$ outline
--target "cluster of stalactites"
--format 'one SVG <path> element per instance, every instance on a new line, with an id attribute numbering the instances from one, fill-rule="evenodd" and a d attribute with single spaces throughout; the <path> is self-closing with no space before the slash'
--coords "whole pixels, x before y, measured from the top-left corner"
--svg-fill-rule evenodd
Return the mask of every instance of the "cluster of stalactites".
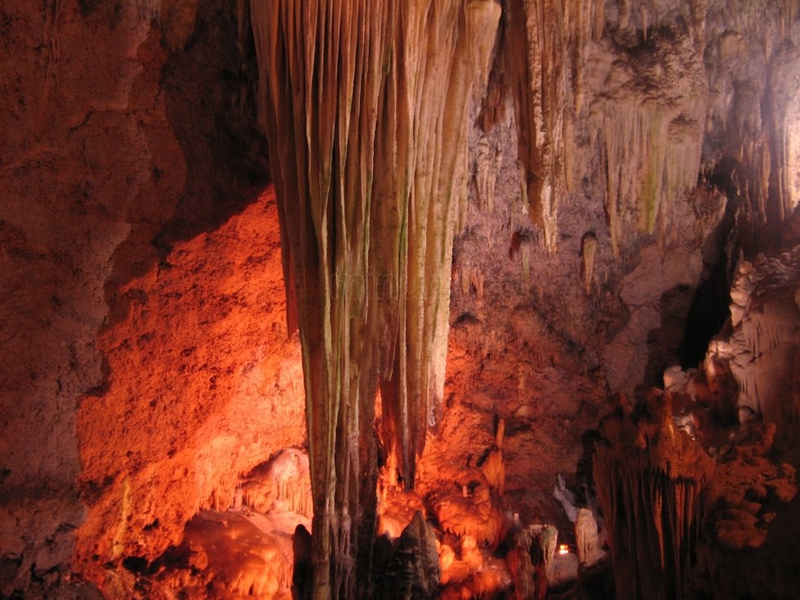
<path id="1" fill-rule="evenodd" d="M 796 75 L 800 60 L 800 51 L 795 44 L 796 38 L 798 7 L 797 0 L 774 1 L 754 0 L 740 10 L 720 15 L 721 7 L 709 8 L 709 14 L 718 13 L 708 23 L 717 27 L 715 45 L 708 48 L 715 54 L 713 64 L 719 76 L 712 84 L 717 91 L 715 102 L 711 106 L 709 125 L 719 128 L 711 133 L 712 138 L 722 135 L 735 167 L 729 174 L 738 205 L 738 241 L 746 257 L 753 257 L 759 250 L 772 247 L 783 224 L 800 201 L 800 182 L 790 174 L 800 158 L 800 85 Z"/>
<path id="2" fill-rule="evenodd" d="M 577 0 L 507 0 L 504 43 L 505 71 L 515 108 L 522 182 L 521 193 L 534 224 L 542 229 L 544 242 L 550 253 L 556 250 L 559 205 L 575 186 L 575 126 L 579 119 L 595 112 L 586 82 L 587 51 L 604 37 L 608 7 L 605 2 Z M 800 156 L 799 126 L 800 96 L 796 78 L 788 74 L 796 71 L 799 52 L 794 44 L 799 1 L 787 0 L 776 4 L 763 1 L 734 12 L 708 0 L 645 0 L 641 2 L 620 2 L 611 7 L 619 35 L 646 42 L 658 34 L 661 25 L 685 22 L 692 53 L 702 58 L 706 49 L 708 20 L 726 23 L 728 31 L 749 35 L 760 30 L 767 59 L 776 51 L 776 75 L 771 82 L 767 106 L 751 103 L 756 109 L 733 123 L 731 139 L 739 166 L 733 176 L 740 192 L 745 227 L 758 230 L 769 218 L 777 223 L 787 218 L 800 200 L 800 186 L 790 173 Z M 614 254 L 618 256 L 628 237 L 652 232 L 658 217 L 663 228 L 669 227 L 669 212 L 660 213 L 696 183 L 700 167 L 700 153 L 705 114 L 705 82 L 694 83 L 686 89 L 664 78 L 649 82 L 660 90 L 661 101 L 644 103 L 607 95 L 609 107 L 600 107 L 603 165 L 608 170 L 606 205 Z M 680 140 L 670 136 L 673 107 L 688 100 L 694 110 L 685 115 L 689 120 L 697 118 L 691 140 L 679 132 Z M 478 179 L 482 198 L 492 198 L 490 189 Z M 770 122 L 753 128 L 750 121 L 760 121 L 762 112 Z M 746 97 L 750 86 L 744 84 L 736 93 Z M 736 110 L 749 109 L 747 97 Z M 493 168 L 491 161 L 485 162 L 484 170 Z M 675 57 L 667 56 L 666 70 Z M 632 157 L 625 153 L 629 147 L 636 155 Z M 712 115 L 724 121 L 728 115 Z"/>
<path id="3" fill-rule="evenodd" d="M 504 53 L 511 94 L 515 107 L 522 181 L 521 189 L 523 201 L 528 207 L 532 221 L 543 230 L 545 244 L 550 253 L 556 250 L 558 208 L 561 197 L 571 189 L 574 172 L 572 153 L 566 150 L 572 143 L 575 113 L 581 110 L 584 95 L 585 47 L 588 40 L 602 36 L 605 18 L 602 2 L 585 2 L 581 0 L 535 0 L 531 2 L 511 0 L 506 4 Z"/>
<path id="4" fill-rule="evenodd" d="M 606 191 L 605 203 L 612 248 L 615 257 L 619 257 L 620 247 L 628 232 L 653 233 L 659 214 L 664 212 L 679 198 L 695 186 L 700 164 L 702 135 L 696 119 L 683 124 L 684 117 L 659 104 L 639 104 L 624 108 L 615 103 L 607 103 L 600 136 L 605 169 Z M 687 136 L 682 130 L 691 130 Z M 669 218 L 662 214 L 662 219 Z"/>
<path id="5" fill-rule="evenodd" d="M 670 394 L 651 391 L 645 404 L 633 411 L 626 406 L 603 421 L 600 429 L 601 439 L 596 446 L 593 471 L 600 505 L 608 526 L 610 547 L 615 576 L 617 599 L 674 598 L 680 596 L 686 570 L 690 563 L 702 520 L 702 506 L 701 493 L 713 472 L 713 462 L 697 443 L 673 425 Z"/>
<path id="6" fill-rule="evenodd" d="M 783 46 L 773 59 L 774 64 L 768 80 L 769 108 L 773 153 L 772 164 L 775 171 L 777 216 L 782 221 L 788 219 L 800 202 L 800 178 L 796 176 L 797 166 L 800 162 L 800 79 L 796 76 L 800 65 L 800 48 L 793 44 Z M 797 13 L 797 2 L 794 2 L 793 15 Z"/>
<path id="7" fill-rule="evenodd" d="M 494 0 L 275 0 L 251 0 L 251 14 L 262 88 L 260 101 L 278 199 L 287 294 L 296 305 L 303 355 L 314 511 L 313 548 L 315 597 L 356 597 L 354 573 L 369 574 L 368 557 L 374 531 L 376 455 L 373 433 L 376 389 L 381 388 L 385 445 L 398 453 L 406 484 L 412 483 L 414 466 L 435 413 L 431 406 L 442 396 L 448 320 L 452 239 L 465 203 L 467 105 L 475 83 L 483 85 L 501 8 Z"/>
<path id="8" fill-rule="evenodd" d="M 504 53 L 511 92 L 515 107 L 522 181 L 522 197 L 534 224 L 542 228 L 545 245 L 550 253 L 556 250 L 558 227 L 558 208 L 562 198 L 574 189 L 575 124 L 586 104 L 586 53 L 589 42 L 601 40 L 605 28 L 606 0 L 587 2 L 580 0 L 511 0 L 507 3 Z M 657 157 L 657 145 L 668 146 L 668 121 L 656 123 L 648 119 L 648 108 L 634 109 L 637 120 L 633 125 L 636 131 L 622 131 L 630 126 L 628 113 L 620 110 L 615 99 L 614 108 L 601 125 L 607 145 L 604 149 L 609 168 L 618 170 L 609 177 L 610 193 L 633 194 L 608 198 L 613 251 L 618 255 L 619 229 L 635 222 L 639 231 L 651 231 L 655 220 L 653 209 L 657 209 L 662 197 L 677 193 L 696 177 L 699 164 L 699 147 L 671 154 L 669 149 Z M 651 177 L 640 189 L 619 189 L 615 180 L 621 171 L 632 178 Z M 649 12 L 658 13 L 643 1 L 636 21 L 645 36 L 650 22 Z M 626 28 L 631 20 L 629 3 L 623 3 L 617 8 L 621 27 Z M 649 160 L 647 173 L 639 173 L 634 159 Z M 631 151 L 640 151 L 632 160 L 626 160 Z"/>

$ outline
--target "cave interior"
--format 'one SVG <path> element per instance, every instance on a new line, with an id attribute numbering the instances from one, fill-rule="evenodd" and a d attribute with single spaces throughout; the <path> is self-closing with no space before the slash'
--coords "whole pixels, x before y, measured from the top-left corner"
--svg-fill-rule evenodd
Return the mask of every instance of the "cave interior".
<path id="1" fill-rule="evenodd" d="M 796 0 L 95 0 L 5 0 L 0 7 L 0 190 L 0 598 L 208 600 L 279 599 L 767 599 L 800 597 L 800 216 L 800 3 Z"/>

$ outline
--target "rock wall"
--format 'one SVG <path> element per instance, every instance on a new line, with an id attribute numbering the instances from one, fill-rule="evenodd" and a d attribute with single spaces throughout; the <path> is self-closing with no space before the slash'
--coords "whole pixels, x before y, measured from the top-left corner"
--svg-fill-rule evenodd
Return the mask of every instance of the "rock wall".
<path id="1" fill-rule="evenodd" d="M 184 523 L 202 506 L 226 508 L 237 477 L 283 447 L 304 442 L 302 388 L 298 340 L 287 340 L 275 199 L 259 195 L 267 179 L 261 138 L 256 132 L 251 80 L 254 57 L 247 53 L 249 24 L 235 1 L 140 3 L 54 0 L 43 3 L 5 2 L 0 13 L 3 35 L 0 176 L 5 194 L 0 209 L 2 316 L 0 514 L 1 595 L 66 583 L 72 570 L 94 579 L 108 594 L 129 597 L 114 585 L 113 572 L 128 555 L 151 559 L 180 538 Z"/>
<path id="2" fill-rule="evenodd" d="M 186 168 L 177 142 L 168 125 L 159 84 L 159 69 L 164 53 L 150 22 L 123 12 L 111 24 L 112 15 L 84 16 L 76 3 L 43 3 L 8 2 L 3 4 L 3 82 L 2 114 L 4 137 L 0 167 L 4 197 L 0 215 L 3 239 L 3 319 L 2 387 L 3 527 L 1 554 L 17 562 L 17 584 L 5 581 L 4 593 L 24 583 L 27 577 L 70 559 L 72 534 L 86 516 L 75 485 L 81 469 L 75 418 L 77 399 L 89 390 L 102 388 L 105 378 L 103 358 L 96 339 L 108 313 L 103 286 L 112 271 L 114 251 L 131 234 L 134 218 L 157 221 L 172 212 L 185 182 Z"/>
<path id="3" fill-rule="evenodd" d="M 170 545 L 180 542 L 184 523 L 202 508 L 224 510 L 232 506 L 238 477 L 285 447 L 301 445 L 305 440 L 302 376 L 298 338 L 287 340 L 275 196 L 266 195 L 242 213 L 231 218 L 214 233 L 196 235 L 191 241 L 178 243 L 157 267 L 123 287 L 128 310 L 119 323 L 99 334 L 98 345 L 107 358 L 108 374 L 104 391 L 81 398 L 77 416 L 80 457 L 83 468 L 79 476 L 81 497 L 88 507 L 87 519 L 78 532 L 77 558 L 80 570 L 113 579 L 120 560 L 134 555 L 151 561 Z"/>

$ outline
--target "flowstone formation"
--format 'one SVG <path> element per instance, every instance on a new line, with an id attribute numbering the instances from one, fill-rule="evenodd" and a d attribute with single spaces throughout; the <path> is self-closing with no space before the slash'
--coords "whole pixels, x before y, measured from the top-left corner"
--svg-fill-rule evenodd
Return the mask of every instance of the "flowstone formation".
<path id="1" fill-rule="evenodd" d="M 453 234 L 464 213 L 466 174 L 467 110 L 473 91 L 483 90 L 501 9 L 493 0 L 422 0 L 410 2 L 351 0 L 339 2 L 285 0 L 275 3 L 251 2 L 252 20 L 260 73 L 262 111 L 279 204 L 287 295 L 296 305 L 303 355 L 314 514 L 312 528 L 313 598 L 366 596 L 374 535 L 378 449 L 374 431 L 376 392 L 381 388 L 383 450 L 396 455 L 405 486 L 413 486 L 415 462 L 422 451 L 428 426 L 435 426 L 444 379 Z"/>
<path id="2" fill-rule="evenodd" d="M 792 445 L 800 425 L 800 403 L 798 399 L 798 364 L 797 351 L 800 338 L 800 246 L 795 247 L 771 258 L 760 253 L 752 263 L 745 261 L 739 264 L 731 292 L 731 317 L 729 330 L 712 342 L 705 362 L 731 374 L 738 390 L 733 405 L 742 422 L 749 420 L 750 416 L 763 416 L 764 420 L 777 426 L 777 443 L 783 449 Z M 800 212 L 793 221 L 800 221 Z"/>

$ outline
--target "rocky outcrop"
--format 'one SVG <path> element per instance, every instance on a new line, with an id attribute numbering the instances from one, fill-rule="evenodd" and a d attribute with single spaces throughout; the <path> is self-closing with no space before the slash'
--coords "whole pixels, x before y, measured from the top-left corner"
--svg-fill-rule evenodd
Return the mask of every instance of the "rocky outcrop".
<path id="1" fill-rule="evenodd" d="M 777 257 L 768 258 L 761 253 L 752 264 L 746 261 L 739 264 L 731 293 L 731 313 L 730 328 L 711 344 L 706 361 L 709 365 L 720 364 L 729 369 L 738 389 L 738 396 L 734 401 L 737 411 L 743 415 L 762 416 L 765 421 L 777 425 L 779 446 L 783 448 L 793 444 L 800 426 L 800 408 L 796 391 L 798 387 L 798 349 L 800 343 L 800 307 L 798 301 L 800 286 L 800 245 L 789 251 L 780 253 Z"/>

